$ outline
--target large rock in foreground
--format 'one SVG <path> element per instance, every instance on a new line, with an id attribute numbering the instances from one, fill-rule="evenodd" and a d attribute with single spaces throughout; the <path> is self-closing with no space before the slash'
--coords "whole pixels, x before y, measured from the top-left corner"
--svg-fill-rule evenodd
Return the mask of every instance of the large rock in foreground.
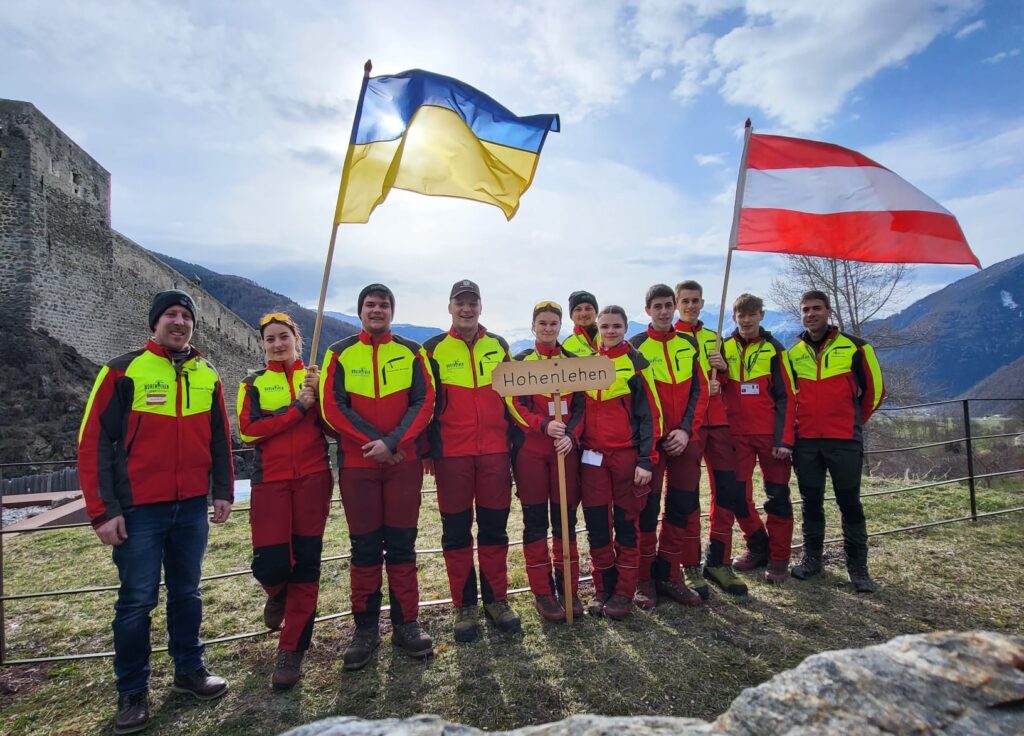
<path id="1" fill-rule="evenodd" d="M 985 632 L 939 633 L 899 637 L 883 645 L 818 654 L 756 688 L 745 689 L 724 714 L 711 724 L 697 719 L 652 716 L 614 717 L 579 715 L 554 723 L 501 732 L 505 736 L 581 736 L 678 734 L 682 736 L 774 736 L 922 734 L 1017 736 L 1024 733 L 1024 637 Z M 481 736 L 486 731 L 447 722 L 438 717 L 425 715 L 399 720 L 368 721 L 356 718 L 331 718 L 290 730 L 283 736 Z"/>

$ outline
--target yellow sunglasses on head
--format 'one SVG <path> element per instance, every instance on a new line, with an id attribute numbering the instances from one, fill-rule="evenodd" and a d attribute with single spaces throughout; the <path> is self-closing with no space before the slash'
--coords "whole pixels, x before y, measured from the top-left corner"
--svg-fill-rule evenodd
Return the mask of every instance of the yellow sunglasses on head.
<path id="1" fill-rule="evenodd" d="M 533 310 L 535 314 L 541 311 L 551 310 L 555 312 L 561 317 L 562 309 L 558 303 L 548 300 L 536 304 Z"/>
<path id="2" fill-rule="evenodd" d="M 272 322 L 281 322 L 288 325 L 293 325 L 294 323 L 292 319 L 289 315 L 282 313 L 270 313 L 265 315 L 260 319 L 259 324 L 260 328 L 264 327 Z"/>

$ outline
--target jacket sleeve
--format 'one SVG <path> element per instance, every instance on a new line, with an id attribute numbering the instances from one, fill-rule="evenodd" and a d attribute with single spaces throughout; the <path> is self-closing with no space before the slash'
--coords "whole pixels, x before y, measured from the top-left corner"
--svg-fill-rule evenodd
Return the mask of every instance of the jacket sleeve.
<path id="1" fill-rule="evenodd" d="M 514 425 L 526 432 L 544 433 L 549 420 L 548 416 L 537 413 L 534 409 L 530 396 L 506 396 L 505 400 L 510 417 Z"/>
<path id="2" fill-rule="evenodd" d="M 211 410 L 211 491 L 214 500 L 225 500 L 234 503 L 234 472 L 228 416 L 223 391 L 223 383 L 217 380 Z"/>
<path id="3" fill-rule="evenodd" d="M 638 370 L 630 380 L 632 417 L 634 433 L 637 438 L 638 466 L 651 471 L 658 460 L 656 445 L 662 434 L 662 418 L 660 405 L 651 370 L 646 368 Z"/>
<path id="4" fill-rule="evenodd" d="M 415 439 L 426 429 L 433 417 L 435 398 L 434 386 L 427 363 L 421 353 L 417 352 L 412 355 L 415 366 L 412 383 L 408 392 L 408 407 L 399 424 L 387 435 L 383 438 L 391 453 L 396 452 L 400 443 L 407 437 Z"/>
<path id="5" fill-rule="evenodd" d="M 254 444 L 280 433 L 301 422 L 307 410 L 297 399 L 287 406 L 272 413 L 264 413 L 261 408 L 259 388 L 248 381 L 243 381 L 238 388 L 236 406 L 239 434 L 242 441 L 248 444 Z"/>
<path id="6" fill-rule="evenodd" d="M 794 445 L 795 415 L 795 386 L 791 367 L 786 352 L 779 346 L 775 346 L 776 350 L 770 364 L 771 380 L 770 391 L 774 406 L 773 446 L 792 449 Z"/>
<path id="7" fill-rule="evenodd" d="M 709 398 L 709 390 L 707 378 L 702 369 L 698 356 L 694 353 L 690 384 L 690 389 L 687 404 L 678 428 L 686 432 L 691 441 L 702 424 L 706 413 Z"/>
<path id="8" fill-rule="evenodd" d="M 861 392 L 860 400 L 861 404 L 861 422 L 867 422 L 870 417 L 878 408 L 884 399 L 885 395 L 882 373 L 873 347 L 865 342 L 861 342 L 854 364 L 854 370 Z"/>
<path id="9" fill-rule="evenodd" d="M 320 403 L 323 419 L 326 425 L 340 436 L 362 445 L 377 439 L 384 439 L 380 431 L 368 422 L 352 408 L 350 398 L 345 386 L 345 372 L 339 361 L 338 356 L 332 349 L 328 349 L 324 358 L 325 369 L 320 373 Z"/>
<path id="10" fill-rule="evenodd" d="M 78 437 L 78 471 L 88 514 L 94 526 L 121 515 L 123 510 L 116 494 L 115 479 L 116 449 L 123 441 L 124 426 L 133 391 L 132 381 L 105 365 L 98 374 L 87 402 Z"/>
<path id="11" fill-rule="evenodd" d="M 567 432 L 573 436 L 576 446 L 579 448 L 585 424 L 585 415 L 586 393 L 582 391 L 577 391 L 572 394 L 570 406 L 571 419 L 566 426 Z"/>

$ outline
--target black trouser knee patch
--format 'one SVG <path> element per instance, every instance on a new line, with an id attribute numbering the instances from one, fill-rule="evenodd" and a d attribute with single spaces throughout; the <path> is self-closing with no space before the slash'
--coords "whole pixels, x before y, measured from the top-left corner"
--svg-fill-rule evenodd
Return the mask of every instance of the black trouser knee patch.
<path id="1" fill-rule="evenodd" d="M 652 489 L 648 495 L 644 506 L 639 516 L 638 522 L 640 531 L 645 532 L 652 532 L 656 531 L 660 512 L 660 493 Z"/>
<path id="2" fill-rule="evenodd" d="M 607 510 L 604 506 L 583 508 L 585 523 L 588 535 L 589 543 L 592 548 L 601 548 L 607 546 L 611 543 L 611 531 L 608 525 Z"/>
<path id="3" fill-rule="evenodd" d="M 462 512 L 452 513 L 442 513 L 442 550 L 448 550 L 460 549 L 471 546 L 472 542 L 472 510 L 468 509 Z"/>
<path id="4" fill-rule="evenodd" d="M 261 584 L 269 586 L 281 585 L 287 582 L 291 571 L 291 555 L 289 545 L 286 543 L 282 544 L 259 547 L 254 550 L 251 568 L 254 576 Z"/>
<path id="5" fill-rule="evenodd" d="M 397 564 L 412 563 L 416 561 L 415 544 L 417 533 L 417 528 L 399 528 L 385 526 L 383 530 L 384 554 L 387 564 Z"/>
<path id="6" fill-rule="evenodd" d="M 297 536 L 292 537 L 292 551 L 295 562 L 289 578 L 289 582 L 302 583 L 319 582 L 321 569 L 322 537 L 318 536 Z"/>
<path id="7" fill-rule="evenodd" d="M 790 498 L 790 492 L 788 484 L 771 483 L 765 482 L 765 490 L 767 499 L 764 505 L 765 512 L 778 517 L 791 518 L 793 514 L 792 504 Z"/>
<path id="8" fill-rule="evenodd" d="M 666 495 L 665 506 L 665 522 L 675 527 L 686 528 L 688 515 L 699 508 L 699 496 L 694 493 L 690 493 L 669 487 Z"/>
<path id="9" fill-rule="evenodd" d="M 369 533 L 357 535 L 350 535 L 351 548 L 352 552 L 351 565 L 358 567 L 373 567 L 383 563 L 383 529 L 376 529 Z"/>
<path id="10" fill-rule="evenodd" d="M 482 545 L 501 545 L 508 544 L 507 523 L 510 509 L 490 509 L 477 507 L 478 543 Z"/>
<path id="11" fill-rule="evenodd" d="M 523 538 L 524 544 L 529 544 L 546 538 L 547 534 L 548 516 L 548 504 L 539 504 L 523 505 L 522 510 L 524 523 Z"/>
<path id="12" fill-rule="evenodd" d="M 637 547 L 637 535 L 635 522 L 628 519 L 626 510 L 618 506 L 614 506 L 613 511 L 613 521 L 617 544 L 622 547 L 633 548 Z"/>
<path id="13" fill-rule="evenodd" d="M 561 511 L 560 504 L 556 502 L 550 502 L 550 509 L 551 527 L 554 538 L 562 539 L 561 520 Z M 569 540 L 576 540 L 576 517 L 574 509 L 569 508 L 567 523 L 569 531 Z"/>

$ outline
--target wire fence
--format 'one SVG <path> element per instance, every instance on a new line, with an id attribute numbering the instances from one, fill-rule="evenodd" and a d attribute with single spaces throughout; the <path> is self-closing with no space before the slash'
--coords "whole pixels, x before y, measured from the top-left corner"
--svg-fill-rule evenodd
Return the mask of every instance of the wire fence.
<path id="1" fill-rule="evenodd" d="M 871 463 L 874 458 L 886 458 L 897 453 L 922 452 L 939 448 L 962 448 L 962 453 L 966 474 L 950 477 L 948 463 L 935 464 L 934 460 L 924 459 L 931 472 L 945 472 L 945 477 L 912 485 L 863 493 L 862 498 L 895 495 L 967 482 L 969 494 L 969 513 L 962 516 L 870 532 L 869 537 L 891 535 L 1024 511 L 1024 505 L 982 513 L 978 512 L 977 481 L 1024 474 L 1024 441 L 1015 443 L 1011 452 L 1003 452 L 1000 459 L 1004 465 L 1008 461 L 1017 467 L 987 472 L 976 472 L 975 442 L 1024 438 L 1024 430 L 991 432 L 984 434 L 972 434 L 970 401 L 1016 402 L 1024 399 L 991 399 L 938 401 L 899 407 L 883 407 L 878 413 L 889 415 L 900 412 L 920 412 L 960 404 L 958 414 L 962 417 L 963 435 L 950 439 L 935 440 L 904 446 L 887 447 L 899 434 L 874 431 L 865 452 L 868 472 L 890 471 L 895 465 L 890 461 Z M 5 604 L 11 601 L 115 592 L 120 588 L 117 584 L 30 592 L 7 595 L 4 591 L 4 562 L 3 539 L 6 534 L 41 533 L 62 530 L 91 527 L 88 521 L 17 530 L 0 529 L 0 665 L 25 665 L 113 657 L 113 652 L 93 652 L 13 659 L 7 658 Z M 273 632 L 264 629 L 208 639 L 205 644 L 214 645 L 259 637 Z M 0 481 L 8 468 L 22 469 L 74 464 L 74 460 L 0 464 Z M 202 576 L 203 583 L 252 574 L 247 568 Z M 320 616 L 315 619 L 318 623 L 352 617 L 352 611 L 341 611 Z M 443 606 L 452 603 L 450 598 L 422 601 L 419 606 L 427 608 Z M 922 414 L 925 426 L 949 419 L 947 415 Z M 321 562 L 336 562 L 350 559 L 350 554 L 322 556 Z M 420 556 L 442 554 L 441 547 L 417 549 Z M 529 587 L 510 589 L 510 596 L 529 592 Z M 436 488 L 423 488 L 421 495 L 436 494 Z M 842 537 L 824 540 L 827 545 L 842 542 Z M 909 478 L 910 463 L 899 463 Z M 251 447 L 235 450 L 236 455 L 251 452 Z M 1009 424 L 1024 427 L 1021 420 L 1010 420 Z M 241 505 L 236 511 L 246 513 L 251 507 Z M 521 546 L 522 542 L 510 541 L 509 547 Z M 3 499 L 3 486 L 0 482 L 0 505 Z M 166 647 L 155 647 L 154 652 L 166 651 Z M 795 498 L 794 507 L 803 503 Z M 586 575 L 581 581 L 592 579 Z M 825 498 L 834 501 L 834 495 Z M 332 497 L 332 503 L 341 501 Z M 803 545 L 794 544 L 794 550 Z"/>

